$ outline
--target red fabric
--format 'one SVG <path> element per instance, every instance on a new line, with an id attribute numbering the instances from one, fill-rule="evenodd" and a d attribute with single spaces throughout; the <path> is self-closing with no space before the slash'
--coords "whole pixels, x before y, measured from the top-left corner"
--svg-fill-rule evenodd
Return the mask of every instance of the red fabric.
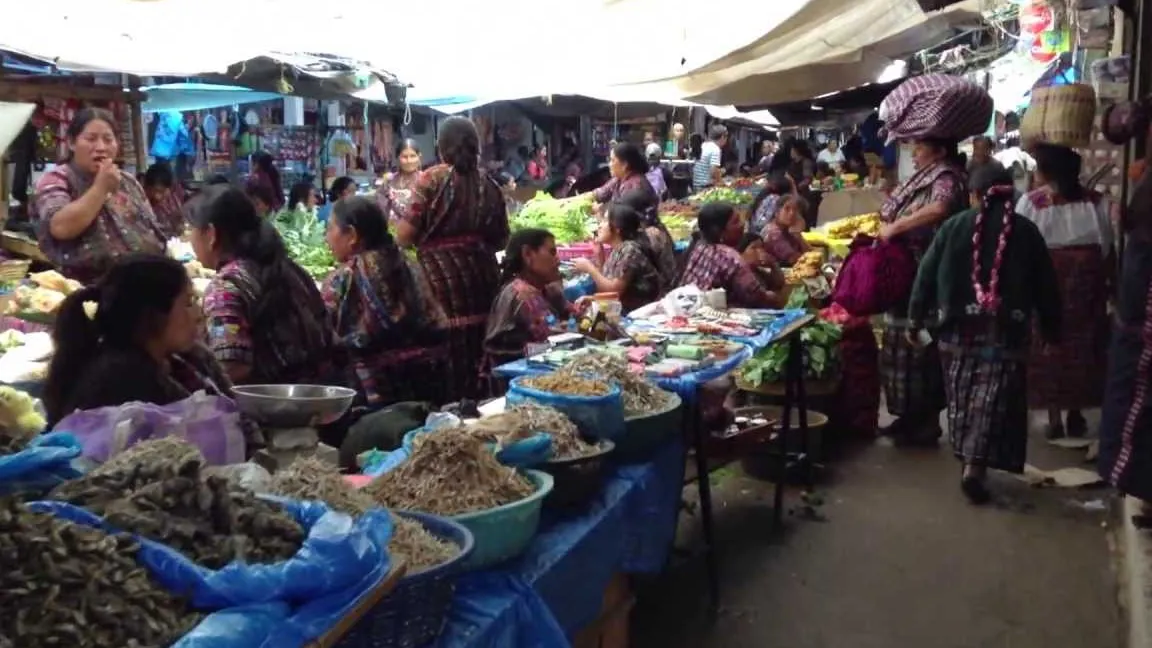
<path id="1" fill-rule="evenodd" d="M 885 242 L 861 235 L 852 244 L 851 249 L 840 270 L 833 294 L 833 301 L 853 315 L 866 316 L 887 312 L 908 298 L 916 274 L 917 264 L 910 250 L 900 242 Z"/>

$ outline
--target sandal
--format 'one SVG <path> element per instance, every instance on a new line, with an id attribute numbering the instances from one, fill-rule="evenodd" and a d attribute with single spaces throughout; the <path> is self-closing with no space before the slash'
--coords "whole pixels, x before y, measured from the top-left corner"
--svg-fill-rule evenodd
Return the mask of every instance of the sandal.
<path id="1" fill-rule="evenodd" d="M 1085 418 L 1081 412 L 1074 410 L 1070 410 L 1066 418 L 1065 424 L 1068 438 L 1083 438 L 1088 433 L 1088 424 Z"/>

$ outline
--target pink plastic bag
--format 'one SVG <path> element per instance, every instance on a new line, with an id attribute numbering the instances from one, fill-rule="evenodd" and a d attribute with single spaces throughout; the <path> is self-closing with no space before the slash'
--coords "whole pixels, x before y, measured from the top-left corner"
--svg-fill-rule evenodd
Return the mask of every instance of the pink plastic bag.
<path id="1" fill-rule="evenodd" d="M 833 303 L 838 304 L 854 316 L 869 316 L 886 312 L 906 301 L 910 295 L 917 268 L 916 262 L 910 250 L 903 244 L 897 241 L 883 241 L 859 234 L 851 245 L 851 249 L 840 270 L 833 293 Z"/>
<path id="2" fill-rule="evenodd" d="M 140 441 L 171 436 L 182 437 L 200 449 L 209 465 L 226 465 L 244 462 L 246 446 L 244 430 L 239 412 L 234 402 L 227 398 L 198 392 L 189 398 L 164 406 L 139 402 L 76 412 L 62 419 L 53 429 L 72 433 L 81 443 L 84 457 L 100 463 Z"/>

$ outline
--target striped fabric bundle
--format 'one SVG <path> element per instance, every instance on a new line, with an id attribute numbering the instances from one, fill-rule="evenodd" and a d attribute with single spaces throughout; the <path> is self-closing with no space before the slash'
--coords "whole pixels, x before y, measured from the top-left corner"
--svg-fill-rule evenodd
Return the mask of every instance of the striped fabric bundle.
<path id="1" fill-rule="evenodd" d="M 989 94 L 979 86 L 961 77 L 938 74 L 930 74 L 911 78 L 894 89 L 882 103 L 879 115 L 885 122 L 882 132 L 886 134 L 887 142 L 922 138 L 961 139 L 986 132 L 993 113 L 993 102 Z"/>

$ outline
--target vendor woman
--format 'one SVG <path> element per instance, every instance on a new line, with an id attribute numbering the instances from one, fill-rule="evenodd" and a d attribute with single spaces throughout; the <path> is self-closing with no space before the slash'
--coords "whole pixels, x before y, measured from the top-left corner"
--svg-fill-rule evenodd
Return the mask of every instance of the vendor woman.
<path id="1" fill-rule="evenodd" d="M 610 180 L 591 194 L 596 204 L 596 211 L 599 212 L 604 204 L 615 202 L 626 193 L 638 192 L 644 196 L 643 203 L 631 205 L 645 218 L 655 214 L 659 203 L 659 198 L 646 176 L 648 164 L 641 149 L 628 141 L 614 145 L 609 160 Z"/>
<path id="2" fill-rule="evenodd" d="M 420 177 L 422 164 L 421 151 L 417 143 L 410 139 L 405 139 L 396 146 L 397 173 L 387 174 L 377 192 L 377 196 L 380 207 L 391 222 L 399 220 L 407 209 L 412 197 L 413 191 Z"/>
<path id="3" fill-rule="evenodd" d="M 901 85 L 884 101 L 892 118 L 886 122 L 889 138 L 912 142 L 915 171 L 882 206 L 880 239 L 908 246 L 918 263 L 929 246 L 939 225 L 947 218 L 966 209 L 968 202 L 967 178 L 957 148 L 958 141 L 985 129 L 991 115 L 970 107 L 991 104 L 984 89 L 965 81 L 944 75 L 929 75 Z M 880 365 L 888 410 L 897 419 L 885 431 L 899 442 L 935 444 L 942 432 L 938 418 L 946 404 L 940 354 L 935 341 L 927 345 L 914 344 L 908 337 L 907 303 L 903 302 L 886 314 Z M 939 93 L 961 84 L 958 92 L 944 92 L 945 101 L 938 100 Z M 963 102 L 953 100 L 965 96 Z"/>
<path id="4" fill-rule="evenodd" d="M 624 311 L 629 312 L 656 300 L 660 296 L 661 279 L 655 264 L 655 253 L 648 245 L 639 214 L 629 206 L 621 204 L 609 205 L 607 218 L 600 228 L 596 242 L 598 251 L 596 262 L 588 259 L 576 259 L 573 265 L 577 271 L 588 274 L 595 281 L 597 293 L 618 293 Z M 603 249 L 605 245 L 611 246 L 611 251 L 604 259 Z"/>
<path id="5" fill-rule="evenodd" d="M 78 112 L 67 128 L 68 160 L 44 174 L 37 183 L 35 199 L 31 211 L 41 249 L 65 276 L 84 283 L 91 283 L 104 273 L 118 257 L 133 252 L 162 253 L 165 249 L 165 240 L 143 189 L 136 179 L 120 170 L 115 163 L 119 151 L 116 133 L 118 127 L 112 114 L 103 109 L 87 108 Z"/>
<path id="6" fill-rule="evenodd" d="M 807 201 L 798 195 L 788 194 L 781 199 L 772 220 L 764 227 L 761 233 L 767 253 L 778 263 L 783 266 L 793 266 L 803 254 L 810 250 L 810 246 L 796 230 L 804 225 L 803 215 L 807 210 Z"/>
<path id="7" fill-rule="evenodd" d="M 525 357 L 528 345 L 545 343 L 550 336 L 563 331 L 576 309 L 564 299 L 560 285 L 559 261 L 554 236 L 545 229 L 521 229 L 511 236 L 502 263 L 501 289 L 491 310 L 484 344 L 486 373 L 496 366 Z"/>
<path id="8" fill-rule="evenodd" d="M 725 203 L 708 203 L 700 211 L 698 217 L 698 231 L 688 251 L 686 264 L 678 282 L 679 286 L 694 285 L 704 291 L 723 288 L 726 292 L 728 306 L 733 307 L 758 308 L 779 308 L 783 303 L 776 293 L 766 290 L 755 275 L 752 268 L 744 259 L 734 246 L 739 245 L 744 231 L 744 225 L 732 205 Z"/>

